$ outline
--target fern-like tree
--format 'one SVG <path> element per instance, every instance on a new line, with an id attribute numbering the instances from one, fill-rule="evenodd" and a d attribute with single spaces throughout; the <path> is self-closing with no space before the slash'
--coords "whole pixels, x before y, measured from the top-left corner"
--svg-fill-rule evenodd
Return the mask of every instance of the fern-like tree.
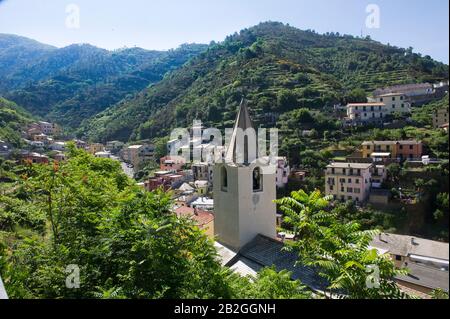
<path id="1" fill-rule="evenodd" d="M 406 274 L 405 270 L 396 269 L 388 254 L 380 254 L 369 245 L 373 237 L 377 235 L 377 231 L 360 231 L 360 225 L 354 222 L 341 222 L 336 215 L 328 210 L 330 197 L 325 197 L 317 190 L 308 195 L 302 190 L 292 192 L 290 197 L 284 198 L 276 201 L 280 208 L 285 213 L 284 222 L 292 227 L 297 239 L 288 247 L 299 252 L 298 262 L 316 269 L 329 283 L 327 297 L 335 295 L 346 298 L 359 299 L 404 298 L 409 296 L 402 293 L 394 281 L 395 275 Z"/>

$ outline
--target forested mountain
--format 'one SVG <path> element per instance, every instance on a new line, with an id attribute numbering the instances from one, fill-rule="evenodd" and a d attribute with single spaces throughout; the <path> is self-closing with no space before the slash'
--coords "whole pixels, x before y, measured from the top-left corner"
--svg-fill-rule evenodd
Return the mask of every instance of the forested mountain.
<path id="1" fill-rule="evenodd" d="M 0 93 L 21 84 L 26 83 L 27 79 L 16 75 L 16 73 L 20 73 L 28 67 L 39 61 L 41 59 L 55 51 L 56 47 L 49 46 L 30 39 L 14 35 L 4 34 L 0 34 Z"/>
<path id="2" fill-rule="evenodd" d="M 412 52 L 412 48 L 404 49 L 382 44 L 367 38 L 363 39 L 335 34 L 320 35 L 312 31 L 303 31 L 277 22 L 266 22 L 228 37 L 224 42 L 211 45 L 208 50 L 193 59 L 179 70 L 173 72 L 159 83 L 143 91 L 135 98 L 121 102 L 83 123 L 79 134 L 94 140 L 106 140 L 115 139 L 128 140 L 149 138 L 168 134 L 171 127 L 188 125 L 195 118 L 201 119 L 208 125 L 219 127 L 230 126 L 234 118 L 237 105 L 244 94 L 247 98 L 257 124 L 275 124 L 281 114 L 289 114 L 300 108 L 322 110 L 340 101 L 345 102 L 352 89 L 360 88 L 368 92 L 378 87 L 392 84 L 439 80 L 448 77 L 448 66 Z"/>
<path id="3" fill-rule="evenodd" d="M 160 81 L 167 72 L 179 67 L 192 57 L 206 49 L 206 45 L 183 45 L 176 50 L 164 51 L 150 51 L 138 48 L 132 48 L 109 51 L 86 44 L 69 46 L 61 49 L 49 48 L 45 46 L 23 38 L 5 35 L 0 35 L 0 62 L 10 67 L 3 71 L 0 92 L 7 98 L 19 104 L 34 114 L 59 123 L 70 128 L 77 127 L 81 121 L 95 114 L 116 103 L 127 96 L 140 91 L 150 84 Z M 20 57 L 20 51 L 25 52 L 21 64 L 14 63 L 14 53 Z M 18 44 L 14 45 L 14 39 L 18 39 L 28 45 Z"/>
<path id="4" fill-rule="evenodd" d="M 14 144 L 15 145 L 21 145 L 21 135 L 20 133 L 23 127 L 32 120 L 32 116 L 18 106 L 13 102 L 7 100 L 0 97 L 0 140 L 4 140 Z"/>

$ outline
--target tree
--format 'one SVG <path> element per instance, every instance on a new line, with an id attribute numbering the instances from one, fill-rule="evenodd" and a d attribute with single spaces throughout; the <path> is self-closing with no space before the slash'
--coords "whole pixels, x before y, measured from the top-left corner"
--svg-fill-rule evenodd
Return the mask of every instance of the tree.
<path id="1" fill-rule="evenodd" d="M 366 92 L 363 89 L 359 88 L 355 88 L 357 89 L 353 89 L 346 97 L 346 102 L 349 103 L 366 103 L 367 101 L 367 96 Z"/>
<path id="2" fill-rule="evenodd" d="M 310 195 L 301 190 L 291 193 L 291 197 L 284 198 L 276 201 L 280 208 L 285 214 L 284 222 L 293 227 L 297 239 L 290 247 L 299 252 L 299 262 L 311 267 L 317 267 L 319 274 L 325 278 L 329 283 L 328 289 L 330 294 L 337 293 L 351 299 L 376 298 L 403 298 L 407 296 L 399 290 L 394 281 L 394 275 L 405 274 L 406 270 L 399 270 L 395 268 L 390 256 L 385 254 L 381 255 L 374 249 L 370 249 L 369 244 L 378 231 L 361 231 L 359 225 L 354 222 L 343 223 L 337 220 L 336 216 L 326 210 L 330 197 L 323 197 L 319 191 L 314 191 Z"/>

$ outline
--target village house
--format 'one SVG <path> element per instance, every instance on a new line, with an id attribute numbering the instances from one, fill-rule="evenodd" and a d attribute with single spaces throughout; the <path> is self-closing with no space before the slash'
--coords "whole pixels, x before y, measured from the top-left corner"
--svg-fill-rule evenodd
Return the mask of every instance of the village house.
<path id="1" fill-rule="evenodd" d="M 204 163 L 193 163 L 191 167 L 193 173 L 194 181 L 207 181 L 211 183 L 213 182 L 213 166 L 212 164 Z"/>
<path id="2" fill-rule="evenodd" d="M 335 162 L 327 166 L 325 173 L 325 195 L 332 195 L 335 199 L 344 201 L 349 200 L 359 202 L 365 202 L 370 194 L 372 170 L 374 166 L 372 163 L 341 163 Z"/>
<path id="3" fill-rule="evenodd" d="M 170 189 L 176 189 L 185 182 L 185 176 L 181 173 L 177 173 L 175 174 L 169 171 L 159 171 L 154 173 L 154 177 L 150 178 L 144 182 L 144 186 L 147 191 L 152 191 L 157 189 L 161 187 L 166 191 Z"/>
<path id="4" fill-rule="evenodd" d="M 46 156 L 39 153 L 33 152 L 25 152 L 21 154 L 21 159 L 22 163 L 26 164 L 30 163 L 37 164 L 46 164 L 49 162 L 49 158 Z"/>
<path id="5" fill-rule="evenodd" d="M 53 135 L 54 133 L 54 125 L 51 123 L 43 121 L 39 121 L 38 124 L 40 128 L 42 133 L 48 135 Z"/>
<path id="6" fill-rule="evenodd" d="M 373 102 L 366 103 L 351 103 L 346 105 L 347 111 L 347 119 L 352 123 L 359 124 L 370 123 L 383 123 L 386 116 L 390 114 L 390 112 L 385 103 Z"/>
<path id="7" fill-rule="evenodd" d="M 364 141 L 361 146 L 362 158 L 381 158 L 385 157 L 393 159 L 402 160 L 414 158 L 420 158 L 423 154 L 423 145 L 421 141 L 411 140 L 405 140 L 401 141 Z"/>
<path id="8" fill-rule="evenodd" d="M 188 218 L 194 221 L 199 228 L 204 231 L 207 236 L 212 239 L 214 238 L 214 215 L 210 212 L 203 210 L 195 208 L 185 206 L 175 207 L 175 212 L 178 217 Z"/>
<path id="9" fill-rule="evenodd" d="M 208 181 L 204 180 L 196 180 L 194 183 L 196 189 L 198 194 L 202 196 L 206 195 L 208 192 L 210 183 Z"/>
<path id="10" fill-rule="evenodd" d="M 106 144 L 105 150 L 115 154 L 116 153 L 117 153 L 123 148 L 124 144 L 123 142 L 119 141 L 108 141 Z"/>
<path id="11" fill-rule="evenodd" d="M 33 135 L 33 141 L 36 142 L 41 142 L 45 144 L 46 144 L 50 141 L 49 140 L 48 136 L 45 134 L 42 133 L 40 134 Z"/>
<path id="12" fill-rule="evenodd" d="M 411 97 L 432 94 L 433 92 L 433 85 L 429 83 L 414 83 L 412 84 L 406 84 L 390 86 L 390 87 L 376 89 L 373 93 L 373 97 L 378 97 L 383 95 L 395 93 L 401 93 L 408 97 Z"/>
<path id="13" fill-rule="evenodd" d="M 388 110 L 389 114 L 398 113 L 403 115 L 411 113 L 411 106 L 405 94 L 401 93 L 387 93 L 389 94 L 384 94 L 371 98 L 369 98 L 369 102 L 382 103 L 386 104 L 386 110 Z"/>
<path id="14" fill-rule="evenodd" d="M 433 120 L 433 127 L 436 128 L 440 128 L 445 125 L 449 123 L 449 109 L 448 107 L 435 110 L 432 116 Z"/>
<path id="15" fill-rule="evenodd" d="M 185 166 L 185 161 L 184 157 L 178 156 L 165 156 L 167 157 L 162 157 L 160 160 L 160 170 L 165 171 L 171 171 L 175 172 L 183 169 L 184 164 Z"/>
<path id="16" fill-rule="evenodd" d="M 95 157 L 100 158 L 111 158 L 112 154 L 110 152 L 106 151 L 100 151 L 102 152 L 98 152 L 94 154 Z"/>
<path id="17" fill-rule="evenodd" d="M 87 146 L 87 152 L 93 155 L 97 154 L 96 153 L 104 151 L 104 145 L 100 143 L 92 143 Z"/>
<path id="18" fill-rule="evenodd" d="M 87 149 L 88 145 L 88 143 L 84 141 L 77 139 L 73 140 L 73 141 L 75 144 L 77 148 L 82 149 Z"/>
<path id="19" fill-rule="evenodd" d="M 49 147 L 51 150 L 58 151 L 65 151 L 66 149 L 66 142 L 61 142 L 55 141 L 57 142 L 52 142 Z"/>
<path id="20" fill-rule="evenodd" d="M 60 151 L 56 151 L 56 153 L 52 156 L 54 160 L 58 162 L 62 162 L 66 160 L 66 157 L 64 153 Z"/>
<path id="21" fill-rule="evenodd" d="M 121 154 L 123 160 L 128 163 L 134 166 L 135 170 L 141 166 L 141 164 L 149 160 L 152 160 L 154 156 L 154 146 L 146 144 L 142 145 L 141 144 L 137 145 L 133 145 L 123 148 Z"/>
<path id="22" fill-rule="evenodd" d="M 407 268 L 410 274 L 396 276 L 395 279 L 400 288 L 406 292 L 412 293 L 423 298 L 430 298 L 429 294 L 432 290 L 440 288 L 447 292 L 449 287 L 449 244 L 420 238 L 412 236 L 400 235 L 394 234 L 382 233 L 374 237 L 370 245 L 378 250 L 379 253 L 390 255 L 397 268 Z"/>

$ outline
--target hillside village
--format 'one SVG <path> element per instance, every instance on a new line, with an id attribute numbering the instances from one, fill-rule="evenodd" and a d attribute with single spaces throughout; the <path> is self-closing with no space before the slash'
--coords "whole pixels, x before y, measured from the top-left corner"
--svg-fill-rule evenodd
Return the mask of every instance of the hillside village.
<path id="1" fill-rule="evenodd" d="M 28 124 L 20 129 L 24 147 L 15 147 L 7 141 L 0 140 L 0 155 L 3 161 L 13 161 L 26 165 L 44 165 L 67 161 L 67 146 L 71 144 L 98 158 L 108 158 L 120 162 L 125 173 L 136 180 L 139 186 L 149 192 L 161 189 L 170 193 L 174 202 L 172 209 L 177 216 L 191 218 L 212 239 L 218 240 L 216 246 L 222 258 L 222 264 L 241 274 L 255 274 L 260 268 L 274 264 L 278 268 L 293 257 L 281 250 L 283 241 L 296 241 L 295 232 L 284 227 L 282 212 L 275 209 L 274 200 L 283 196 L 292 190 L 308 187 L 308 179 L 322 180 L 323 184 L 318 187 L 325 195 L 329 195 L 337 203 L 352 205 L 354 210 L 362 212 L 367 210 L 392 211 L 411 223 L 394 229 L 399 234 L 383 233 L 373 239 L 372 245 L 380 252 L 390 254 L 396 266 L 410 268 L 410 275 L 396 277 L 398 285 L 405 291 L 427 299 L 434 289 L 448 290 L 448 206 L 441 209 L 447 209 L 447 231 L 444 235 L 425 231 L 427 202 L 432 195 L 429 190 L 434 186 L 438 193 L 448 193 L 448 182 L 440 178 L 439 167 L 448 167 L 448 158 L 443 158 L 420 139 L 393 139 L 365 140 L 353 148 L 331 158 L 319 172 L 301 163 L 291 164 L 287 155 L 274 158 L 276 169 L 272 177 L 264 177 L 264 201 L 260 209 L 262 224 L 240 225 L 240 234 L 227 234 L 229 227 L 222 224 L 243 219 L 238 215 L 230 219 L 231 214 L 245 214 L 238 205 L 234 213 L 228 212 L 230 205 L 223 206 L 219 179 L 220 170 L 211 159 L 200 162 L 189 162 L 184 157 L 167 155 L 178 141 L 168 141 L 165 146 L 156 145 L 149 140 L 138 143 L 126 143 L 119 141 L 109 141 L 104 144 L 66 138 L 59 124 L 40 121 Z M 415 124 L 411 114 L 425 105 L 448 96 L 448 80 L 435 84 L 424 83 L 392 86 L 376 89 L 366 102 L 352 103 L 334 106 L 334 119 L 340 122 L 343 132 L 351 132 L 367 126 L 382 129 L 401 128 Z M 426 115 L 432 119 L 432 131 L 448 133 L 448 104 L 447 107 L 436 109 Z M 192 140 L 182 147 L 208 154 L 213 148 L 224 159 L 230 150 L 225 147 L 216 147 L 206 138 L 199 143 Z M 311 276 L 307 270 L 296 270 L 294 265 L 290 264 L 294 279 L 299 279 L 314 290 L 320 291 L 320 280 Z M 235 125 L 241 123 L 240 117 L 251 117 L 245 103 L 240 106 Z M 225 200 L 233 202 L 245 201 L 246 193 L 241 191 L 233 197 Z M 306 140 L 314 137 L 317 133 L 303 130 L 302 135 Z M 372 225 L 386 232 L 393 228 L 382 224 Z M 268 250 L 275 255 L 267 259 Z M 1 176 L 2 181 L 8 181 L 8 176 Z M 228 185 L 232 186 L 233 181 L 228 177 Z M 430 185 L 432 179 L 440 185 Z M 241 235 L 244 239 L 240 242 L 235 242 Z M 202 132 L 206 127 L 198 127 Z"/>

